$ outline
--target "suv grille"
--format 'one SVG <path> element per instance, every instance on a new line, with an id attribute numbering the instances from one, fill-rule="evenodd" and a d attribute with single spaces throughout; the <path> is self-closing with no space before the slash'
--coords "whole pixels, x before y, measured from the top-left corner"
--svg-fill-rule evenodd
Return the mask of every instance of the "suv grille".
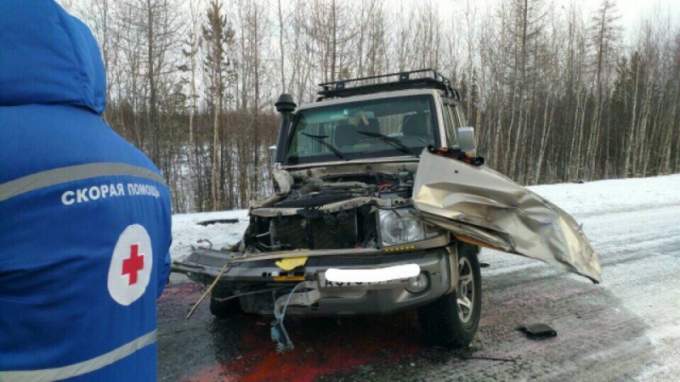
<path id="1" fill-rule="evenodd" d="M 330 214 L 326 214 L 315 216 L 294 216 L 273 218 L 270 223 L 270 230 L 273 242 L 285 249 L 296 249 L 300 248 L 317 249 L 350 248 L 356 247 L 359 241 L 357 211 L 351 210 Z"/>
<path id="2" fill-rule="evenodd" d="M 260 217 L 252 216 L 244 237 L 246 246 L 263 252 L 283 250 L 306 249 L 345 249 L 361 247 L 375 247 L 377 242 L 377 216 L 371 205 L 367 204 L 359 207 L 332 213 L 320 211 L 314 208 L 302 208 L 295 216 Z"/>

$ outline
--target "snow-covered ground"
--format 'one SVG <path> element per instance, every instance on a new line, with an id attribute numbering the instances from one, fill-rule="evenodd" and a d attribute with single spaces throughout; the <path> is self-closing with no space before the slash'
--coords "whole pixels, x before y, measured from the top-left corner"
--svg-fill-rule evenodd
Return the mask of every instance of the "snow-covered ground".
<path id="1" fill-rule="evenodd" d="M 566 184 L 544 185 L 529 187 L 530 189 L 556 204 L 566 211 L 572 214 L 577 219 L 606 213 L 623 212 L 634 210 L 640 210 L 680 204 L 680 174 L 645 178 L 640 178 L 605 180 L 579 184 L 574 183 Z"/>
<path id="2" fill-rule="evenodd" d="M 569 375 L 567 379 L 612 380 L 628 379 L 673 381 L 680 375 L 680 174 L 647 178 L 599 181 L 583 184 L 563 184 L 536 186 L 531 189 L 571 213 L 584 229 L 600 259 L 602 266 L 602 283 L 590 292 L 585 290 L 569 290 L 573 286 L 563 286 L 563 291 L 556 290 L 564 283 L 552 278 L 557 272 L 538 262 L 491 250 L 483 250 L 481 260 L 492 265 L 482 273 L 490 284 L 498 283 L 503 289 L 512 290 L 505 282 L 511 278 L 518 279 L 517 274 L 531 275 L 512 284 L 517 291 L 498 292 L 511 296 L 541 294 L 549 300 L 548 307 L 564 305 L 563 309 L 553 308 L 555 317 L 545 318 L 560 331 L 570 330 L 569 337 L 592 337 L 596 344 L 574 355 L 571 363 L 564 365 L 561 371 L 548 373 L 546 379 L 557 379 Z M 596 312 L 591 325 L 601 327 L 592 334 L 577 326 L 580 320 L 593 314 L 590 310 Z M 586 304 L 586 310 L 571 314 L 568 304 L 575 306 Z M 578 276 L 569 275 L 568 279 L 579 280 Z M 526 357 L 526 350 L 520 346 L 519 350 Z M 576 303 L 578 294 L 584 303 Z M 538 283 L 541 278 L 552 281 Z M 572 340 L 563 336 L 563 342 Z"/>
<path id="3" fill-rule="evenodd" d="M 218 249 L 232 245 L 239 241 L 248 224 L 248 210 L 233 210 L 227 211 L 185 214 L 179 214 L 173 215 L 172 227 L 173 241 L 171 249 L 171 255 L 174 260 L 179 260 L 184 258 L 189 255 L 192 246 L 207 246 L 208 244 L 202 241 L 207 240 L 212 244 L 213 248 Z M 219 219 L 238 219 L 237 223 L 215 224 L 204 226 L 197 223 Z"/>

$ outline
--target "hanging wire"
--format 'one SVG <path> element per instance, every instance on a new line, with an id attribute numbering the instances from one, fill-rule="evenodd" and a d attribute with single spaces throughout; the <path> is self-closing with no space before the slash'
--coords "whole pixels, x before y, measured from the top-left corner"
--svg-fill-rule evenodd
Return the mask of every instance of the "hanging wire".
<path id="1" fill-rule="evenodd" d="M 277 352 L 281 353 L 292 350 L 294 349 L 294 345 L 289 336 L 285 327 L 284 322 L 287 309 L 293 295 L 300 286 L 305 284 L 304 282 L 300 282 L 293 287 L 289 293 L 284 304 L 283 305 L 281 311 L 279 312 L 276 305 L 276 299 L 275 294 L 273 291 L 274 299 L 274 314 L 275 320 L 272 321 L 270 333 L 271 333 L 271 338 L 277 345 Z"/>

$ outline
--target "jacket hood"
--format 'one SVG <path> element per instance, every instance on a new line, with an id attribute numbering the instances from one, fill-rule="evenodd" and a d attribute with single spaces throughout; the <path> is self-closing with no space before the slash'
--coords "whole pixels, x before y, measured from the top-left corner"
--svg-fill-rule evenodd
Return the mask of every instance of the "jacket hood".
<path id="1" fill-rule="evenodd" d="M 86 25 L 78 19 L 70 15 L 53 0 L 0 0 L 0 62 L 0 106 L 15 106 L 31 104 L 57 104 L 84 107 L 98 114 L 104 112 L 106 80 L 104 68 L 99 49 L 95 39 Z"/>

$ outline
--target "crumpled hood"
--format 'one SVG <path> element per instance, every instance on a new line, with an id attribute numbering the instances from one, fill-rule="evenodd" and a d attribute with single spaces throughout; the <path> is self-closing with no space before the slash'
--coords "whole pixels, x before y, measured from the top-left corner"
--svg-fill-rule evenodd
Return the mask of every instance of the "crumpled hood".
<path id="1" fill-rule="evenodd" d="M 0 0 L 0 106 L 15 106 L 31 104 L 55 104 L 85 107 L 98 114 L 104 112 L 106 82 L 104 68 L 97 43 L 88 28 L 80 21 L 66 12 L 52 0 Z"/>

